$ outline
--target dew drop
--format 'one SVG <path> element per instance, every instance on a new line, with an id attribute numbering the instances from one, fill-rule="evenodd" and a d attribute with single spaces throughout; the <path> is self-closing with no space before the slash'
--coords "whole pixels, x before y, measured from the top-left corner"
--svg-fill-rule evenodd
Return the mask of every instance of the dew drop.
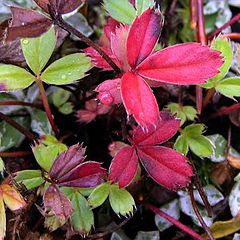
<path id="1" fill-rule="evenodd" d="M 64 73 L 61 77 L 64 81 L 67 77 Z"/>
<path id="2" fill-rule="evenodd" d="M 26 46 L 29 42 L 29 40 L 25 39 L 23 41 L 24 46 L 25 44 Z"/>

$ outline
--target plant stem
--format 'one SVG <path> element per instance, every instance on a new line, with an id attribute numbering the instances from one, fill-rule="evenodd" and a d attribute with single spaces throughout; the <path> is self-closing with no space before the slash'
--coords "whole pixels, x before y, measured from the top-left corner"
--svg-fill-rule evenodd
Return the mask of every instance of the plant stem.
<path id="1" fill-rule="evenodd" d="M 195 239 L 200 240 L 204 240 L 204 238 L 202 237 L 197 233 L 187 226 L 183 224 L 174 218 L 169 215 L 158 208 L 150 204 L 144 204 L 145 207 L 155 213 L 164 218 L 173 224 L 177 227 L 191 236 Z"/>
<path id="2" fill-rule="evenodd" d="M 31 141 L 38 141 L 38 140 L 35 136 L 34 134 L 33 134 L 28 130 L 22 126 L 20 125 L 14 120 L 10 117 L 0 112 L 0 119 L 4 120 L 5 121 L 9 124 L 15 128 L 24 135 Z"/>
<path id="3" fill-rule="evenodd" d="M 202 109 L 204 109 L 206 107 L 213 96 L 215 92 L 215 90 L 216 89 L 212 88 L 208 90 L 206 95 L 203 101 L 203 105 Z"/>
<path id="4" fill-rule="evenodd" d="M 27 102 L 19 101 L 2 101 L 1 103 L 0 101 L 0 106 L 25 106 L 35 108 L 41 109 L 40 108 L 38 105 Z"/>
<path id="5" fill-rule="evenodd" d="M 191 27 L 192 29 L 196 29 L 197 25 L 197 7 L 196 0 L 190 0 L 190 17 Z"/>
<path id="6" fill-rule="evenodd" d="M 240 103 L 236 103 L 238 104 L 235 104 L 229 107 L 226 107 L 222 109 L 216 113 L 213 114 L 208 117 L 208 119 L 212 119 L 220 116 L 229 114 L 230 113 L 235 110 L 240 109 Z"/>
<path id="7" fill-rule="evenodd" d="M 0 152 L 0 157 L 22 157 L 32 155 L 32 152 L 24 151 L 17 151 L 15 152 Z"/>
<path id="8" fill-rule="evenodd" d="M 214 240 L 214 238 L 210 230 L 204 221 L 199 211 L 194 198 L 193 188 L 192 183 L 189 187 L 189 193 L 193 209 L 197 217 L 203 228 L 208 236 L 210 240 Z"/>
<path id="9" fill-rule="evenodd" d="M 223 34 L 222 37 L 226 37 L 231 39 L 234 40 L 240 40 L 240 33 L 225 33 L 227 34 Z"/>
<path id="10" fill-rule="evenodd" d="M 36 79 L 35 79 L 40 91 L 41 96 L 44 108 L 47 115 L 49 121 L 55 134 L 58 135 L 59 132 L 56 126 L 53 118 L 52 115 L 51 111 L 46 94 L 41 78 L 38 76 L 37 75 Z"/>
<path id="11" fill-rule="evenodd" d="M 210 39 L 212 39 L 217 35 L 223 31 L 221 30 L 223 30 L 230 26 L 236 22 L 240 20 L 240 13 L 238 14 L 231 19 L 221 27 L 216 30 L 208 36 L 208 39 L 212 40 Z"/>
<path id="12" fill-rule="evenodd" d="M 68 32 L 73 34 L 78 37 L 85 43 L 89 46 L 95 49 L 101 56 L 113 69 L 116 73 L 121 73 L 121 71 L 120 69 L 110 57 L 96 44 L 91 40 L 69 24 L 65 21 L 62 18 L 61 14 L 59 14 L 55 8 L 51 3 L 49 6 L 48 4 L 49 10 L 49 12 L 55 24 L 57 25 Z"/>

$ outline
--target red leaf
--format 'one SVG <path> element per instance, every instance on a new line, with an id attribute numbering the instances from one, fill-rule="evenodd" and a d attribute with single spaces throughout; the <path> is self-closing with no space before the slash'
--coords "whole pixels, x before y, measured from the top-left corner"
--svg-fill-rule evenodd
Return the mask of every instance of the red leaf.
<path id="1" fill-rule="evenodd" d="M 87 47 L 89 48 L 84 49 L 84 51 L 91 59 L 94 65 L 99 68 L 103 68 L 105 70 L 112 70 L 112 68 L 102 57 L 96 50 L 91 47 Z M 110 56 L 113 61 L 119 66 L 119 64 L 116 58 L 113 54 L 110 49 L 104 48 L 102 46 L 102 49 L 106 54 Z"/>
<path id="2" fill-rule="evenodd" d="M 219 68 L 223 62 L 219 52 L 211 49 L 207 46 L 203 46 L 198 43 L 188 43 L 184 44 L 180 44 L 170 47 L 164 49 L 160 51 L 156 52 L 143 61 L 137 68 L 137 73 L 146 78 L 162 82 L 174 84 L 199 84 L 203 83 L 208 79 L 212 77 L 218 73 Z"/>
<path id="3" fill-rule="evenodd" d="M 76 116 L 79 122 L 83 122 L 88 123 L 94 120 L 97 116 L 98 115 L 94 112 L 88 111 L 90 110 L 83 110 L 85 109 L 77 111 Z"/>
<path id="4" fill-rule="evenodd" d="M 12 15 L 12 20 L 9 27 L 7 35 L 7 41 L 12 41 L 19 38 L 33 37 L 37 37 L 44 33 L 45 32 L 51 27 L 52 23 L 52 21 L 36 11 L 30 9 L 26 9 L 17 7 L 11 7 Z"/>
<path id="5" fill-rule="evenodd" d="M 81 147 L 83 146 L 81 145 L 76 144 L 76 145 L 71 146 L 67 151 L 60 154 L 53 163 L 53 164 L 49 172 L 51 179 L 56 179 L 56 180 L 63 176 L 65 176 L 68 172 L 76 167 L 83 162 L 85 158 L 84 156 L 85 152 L 85 148 Z"/>
<path id="6" fill-rule="evenodd" d="M 115 33 L 116 27 L 119 27 L 120 25 L 120 23 L 111 17 L 109 17 L 106 24 L 104 26 L 104 33 L 106 37 L 110 40 L 111 38 L 112 33 Z"/>
<path id="7" fill-rule="evenodd" d="M 99 92 L 98 96 L 97 97 L 100 101 L 102 103 L 106 105 L 118 104 L 122 102 L 120 90 L 121 80 L 120 78 L 116 78 L 118 79 L 108 80 L 107 80 L 100 84 L 95 90 L 95 91 Z"/>
<path id="8" fill-rule="evenodd" d="M 159 184 L 171 190 L 175 191 L 181 188 L 185 188 L 190 181 L 191 176 L 193 176 L 193 171 L 191 166 L 187 162 L 187 158 L 181 154 L 172 149 L 166 147 L 156 146 L 142 146 L 137 149 L 140 160 L 151 178 Z"/>
<path id="9" fill-rule="evenodd" d="M 175 117 L 166 112 L 161 112 L 160 115 L 161 120 L 160 120 L 156 126 L 156 127 L 153 126 L 149 127 L 148 131 L 143 131 L 143 130 L 140 126 L 133 130 L 133 141 L 138 145 L 153 145 L 160 144 L 164 142 L 165 142 L 176 134 L 180 126 L 180 120 L 175 118 Z"/>
<path id="10" fill-rule="evenodd" d="M 80 187 L 82 188 L 95 187 L 103 182 L 103 178 L 105 177 L 106 173 L 105 169 L 101 168 L 101 163 L 97 162 L 89 161 L 79 165 L 72 169 L 62 177 L 58 178 L 57 182 L 59 186 Z"/>
<path id="11" fill-rule="evenodd" d="M 53 211 L 54 213 L 60 220 L 61 221 L 65 222 L 68 218 L 69 219 L 73 211 L 72 205 L 70 201 L 65 194 L 60 191 L 56 186 L 52 185 L 50 185 L 46 191 L 44 195 L 44 201 L 45 211 Z"/>
<path id="12" fill-rule="evenodd" d="M 121 87 L 121 91 L 122 99 L 128 115 L 132 114 L 139 125 L 147 129 L 150 125 L 156 125 L 159 120 L 159 111 L 157 103 L 155 98 L 150 88 L 142 78 L 130 72 L 127 73 L 122 76 Z"/>
<path id="13" fill-rule="evenodd" d="M 144 60 L 153 50 L 159 38 L 162 26 L 162 22 L 161 15 L 154 10 L 149 8 L 139 17 L 135 19 L 130 29 L 127 41 L 127 55 L 129 64 L 133 69 Z"/>
<path id="14" fill-rule="evenodd" d="M 138 165 L 138 159 L 135 148 L 133 147 L 128 146 L 123 148 L 122 148 L 116 155 L 113 159 L 110 168 L 109 178 L 111 182 L 118 183 L 120 188 L 125 187 L 130 184 L 135 175 L 137 171 Z"/>
<path id="15" fill-rule="evenodd" d="M 117 28 L 116 28 L 115 32 L 116 33 L 111 35 L 111 48 L 114 55 L 115 55 L 119 62 L 121 66 L 121 70 L 122 68 L 126 73 L 129 69 L 130 68 L 127 60 L 126 45 L 128 34 L 128 26 L 125 26 L 123 25 Z"/>
<path id="16" fill-rule="evenodd" d="M 47 5 L 52 2 L 55 5 L 59 5 L 58 10 L 59 13 L 61 14 L 65 14 L 71 12 L 81 5 L 85 0 L 51 0 L 34 0 L 44 11 L 48 13 L 48 7 Z"/>

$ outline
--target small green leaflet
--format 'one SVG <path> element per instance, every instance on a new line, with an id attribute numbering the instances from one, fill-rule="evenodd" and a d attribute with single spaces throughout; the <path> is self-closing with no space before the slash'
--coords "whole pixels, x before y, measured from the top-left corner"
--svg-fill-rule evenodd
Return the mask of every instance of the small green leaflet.
<path id="1" fill-rule="evenodd" d="M 220 51 L 224 61 L 223 65 L 220 67 L 219 71 L 220 71 L 217 75 L 212 78 L 209 79 L 206 84 L 201 85 L 202 87 L 207 88 L 214 88 L 218 82 L 224 78 L 228 72 L 231 66 L 233 55 L 230 41 L 226 38 L 224 38 L 220 36 L 221 37 L 216 38 L 212 44 L 211 47 L 212 49 Z"/>
<path id="2" fill-rule="evenodd" d="M 172 112 L 170 113 L 176 114 L 177 117 L 181 119 L 181 125 L 183 125 L 187 120 L 194 121 L 194 120 L 197 116 L 197 112 L 196 109 L 191 106 L 181 106 L 180 104 L 176 103 L 171 103 L 167 105 L 167 108 Z"/>
<path id="3" fill-rule="evenodd" d="M 235 96 L 235 97 L 239 97 L 240 95 L 240 77 L 229 77 L 231 78 L 227 78 L 221 81 L 217 82 L 216 86 L 216 90 L 220 92 L 223 95 L 227 97 L 232 98 Z"/>
<path id="4" fill-rule="evenodd" d="M 36 75 L 39 75 L 49 60 L 54 50 L 56 43 L 56 37 L 54 27 L 51 27 L 47 32 L 36 38 L 32 38 L 22 39 L 21 41 L 21 45 L 23 52 L 25 58 L 28 65 L 31 69 Z"/>
<path id="5" fill-rule="evenodd" d="M 53 63 L 42 73 L 41 77 L 43 81 L 49 84 L 61 85 L 73 83 L 75 81 L 80 79 L 84 77 L 86 72 L 91 69 L 92 65 L 91 63 L 91 59 L 84 54 L 82 53 L 74 53 L 76 54 L 71 54 L 64 57 L 58 60 Z"/>
<path id="6" fill-rule="evenodd" d="M 39 170 L 24 170 L 16 173 L 16 175 L 15 180 L 19 183 L 20 183 L 24 184 L 27 189 L 30 190 L 34 188 L 39 186 L 45 182 L 45 181 L 42 176 L 42 172 Z"/>
<path id="7" fill-rule="evenodd" d="M 176 150 L 184 154 L 185 155 L 188 153 L 189 149 L 196 155 L 200 157 L 207 157 L 211 155 L 213 151 L 213 145 L 210 140 L 206 137 L 202 135 L 202 134 L 204 130 L 204 125 L 200 124 L 192 124 L 188 126 L 183 130 L 182 130 L 181 134 L 177 139 L 174 146 Z"/>
<path id="8" fill-rule="evenodd" d="M 150 7 L 153 7 L 155 3 L 155 1 L 153 0 L 136 0 L 135 3 L 137 10 L 137 15 L 140 16 L 144 11 L 145 10 Z"/>
<path id="9" fill-rule="evenodd" d="M 0 65 L 0 92 L 14 91 L 26 88 L 32 84 L 35 80 L 35 77 L 29 73 L 29 72 L 22 68 L 12 65 Z"/>
<path id="10" fill-rule="evenodd" d="M 107 10 L 111 17 L 120 22 L 127 24 L 131 24 L 135 18 L 136 16 L 136 11 L 132 4 L 127 0 L 115 1 L 117 0 L 104 0 L 104 6 L 106 10 Z"/>

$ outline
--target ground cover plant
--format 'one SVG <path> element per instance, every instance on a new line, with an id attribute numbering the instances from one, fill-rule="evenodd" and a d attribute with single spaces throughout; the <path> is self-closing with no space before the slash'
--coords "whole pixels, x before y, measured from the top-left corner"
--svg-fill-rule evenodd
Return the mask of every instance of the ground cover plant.
<path id="1" fill-rule="evenodd" d="M 170 1 L 166 0 L 106 0 L 102 1 L 68 0 L 5 0 L 0 3 L 0 166 L 1 175 L 0 194 L 0 239 L 137 239 L 240 239 L 240 185 L 239 108 L 240 86 L 239 1 L 189 0 Z"/>

